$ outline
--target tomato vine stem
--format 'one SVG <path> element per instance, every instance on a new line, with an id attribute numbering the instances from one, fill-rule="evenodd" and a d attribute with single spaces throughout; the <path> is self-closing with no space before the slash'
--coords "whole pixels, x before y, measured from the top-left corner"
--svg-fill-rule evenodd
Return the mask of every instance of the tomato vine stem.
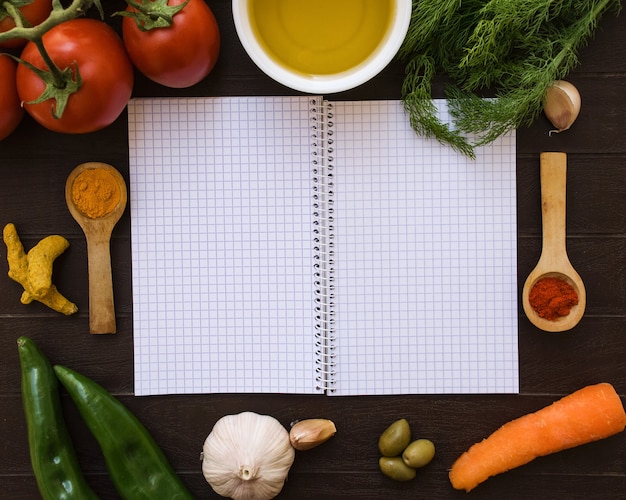
<path id="1" fill-rule="evenodd" d="M 61 4 L 60 0 L 52 0 L 52 10 L 47 19 L 35 26 L 29 26 L 25 19 L 10 1 L 5 0 L 2 5 L 13 19 L 16 25 L 15 27 L 0 34 L 0 42 L 17 38 L 22 38 L 31 41 L 42 38 L 45 33 L 55 26 L 64 22 L 78 17 L 82 15 L 95 4 L 102 18 L 104 18 L 104 13 L 101 5 L 100 0 L 73 0 L 69 6 L 65 7 Z"/>
<path id="2" fill-rule="evenodd" d="M 17 28 L 28 27 L 26 22 L 26 20 L 19 10 L 16 8 L 14 4 L 7 0 L 2 3 L 2 6 L 6 12 L 13 20 Z M 3 20 L 5 16 L 2 16 Z"/>
<path id="3" fill-rule="evenodd" d="M 49 71 L 53 78 L 53 82 L 55 87 L 59 89 L 63 89 L 67 87 L 67 85 L 63 77 L 63 74 L 59 67 L 57 66 L 49 55 L 45 47 L 42 39 L 33 39 L 32 41 L 36 46 L 41 55 L 45 65 L 48 67 Z"/>

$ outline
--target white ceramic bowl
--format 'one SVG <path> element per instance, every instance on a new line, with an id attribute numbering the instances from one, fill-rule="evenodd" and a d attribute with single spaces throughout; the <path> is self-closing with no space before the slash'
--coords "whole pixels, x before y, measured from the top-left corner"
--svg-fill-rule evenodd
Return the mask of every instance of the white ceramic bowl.
<path id="1" fill-rule="evenodd" d="M 407 33 L 410 21 L 412 9 L 412 0 L 396 0 L 396 7 L 387 34 L 371 55 L 358 65 L 348 70 L 335 74 L 313 75 L 307 75 L 297 71 L 293 71 L 279 63 L 269 56 L 263 46 L 257 39 L 252 27 L 247 5 L 251 0 L 232 0 L 233 16 L 237 34 L 245 50 L 255 64 L 265 73 L 276 81 L 292 89 L 311 94 L 324 94 L 344 91 L 358 86 L 368 81 L 378 74 L 390 63 L 397 53 Z"/>

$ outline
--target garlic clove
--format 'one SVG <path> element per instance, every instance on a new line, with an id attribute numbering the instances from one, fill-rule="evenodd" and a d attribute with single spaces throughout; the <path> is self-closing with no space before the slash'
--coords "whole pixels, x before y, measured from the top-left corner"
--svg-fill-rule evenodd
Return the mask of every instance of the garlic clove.
<path id="1" fill-rule="evenodd" d="M 331 420 L 325 419 L 305 419 L 307 420 L 298 421 L 292 425 L 289 435 L 291 444 L 296 450 L 308 450 L 317 446 L 323 443 L 336 434 L 336 426 Z"/>
<path id="2" fill-rule="evenodd" d="M 569 129 L 577 118 L 581 107 L 581 99 L 580 94 L 576 87 L 569 82 L 562 80 L 556 80 L 545 91 L 543 102 L 543 109 L 546 116 L 556 128 L 555 132 L 561 132 Z"/>

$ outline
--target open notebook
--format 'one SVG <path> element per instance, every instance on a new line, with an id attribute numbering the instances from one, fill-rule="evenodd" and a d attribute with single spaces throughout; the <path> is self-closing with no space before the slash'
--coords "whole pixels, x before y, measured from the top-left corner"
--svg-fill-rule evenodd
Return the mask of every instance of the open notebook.
<path id="1" fill-rule="evenodd" d="M 323 393 L 341 395 L 420 393 L 518 392 L 517 317 L 515 134 L 508 135 L 477 151 L 477 160 L 471 160 L 434 141 L 416 136 L 399 101 L 328 102 L 319 96 L 133 99 L 129 105 L 130 187 L 134 321 L 135 391 L 136 395 L 223 392 Z M 437 102 L 443 119 L 447 119 L 445 100 Z"/>

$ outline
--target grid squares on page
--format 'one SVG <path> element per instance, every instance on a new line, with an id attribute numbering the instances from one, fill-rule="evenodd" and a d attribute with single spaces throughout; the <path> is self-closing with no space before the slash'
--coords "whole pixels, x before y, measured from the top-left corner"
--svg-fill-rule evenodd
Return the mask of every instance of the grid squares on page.
<path id="1" fill-rule="evenodd" d="M 508 136 L 478 153 L 483 170 L 461 169 L 463 162 L 432 141 L 418 141 L 408 128 L 399 103 L 350 103 L 336 107 L 336 238 L 338 311 L 337 348 L 340 394 L 431 392 L 517 392 L 516 301 L 510 290 L 516 290 L 515 249 L 515 138 Z M 165 100 L 140 112 L 142 119 L 136 120 L 132 108 L 129 112 L 129 136 L 143 148 L 137 156 L 131 147 L 131 162 L 150 173 L 160 190 L 142 192 L 162 219 L 185 217 L 188 224 L 207 224 L 205 218 L 195 220 L 191 208 L 206 203 L 203 196 L 192 199 L 166 189 L 173 180 L 162 172 L 188 164 L 188 158 L 199 158 L 233 147 L 232 137 L 203 136 L 196 124 L 204 100 L 185 101 L 185 108 Z M 199 392 L 194 375 L 209 361 L 224 376 L 215 376 L 222 390 L 240 391 L 242 386 L 261 392 L 271 372 L 262 370 L 252 377 L 243 377 L 233 366 L 248 366 L 248 360 L 262 359 L 280 350 L 280 363 L 287 374 L 301 365 L 289 353 L 289 346 L 267 349 L 274 339 L 269 337 L 249 347 L 235 334 L 233 343 L 226 340 L 217 348 L 203 344 L 200 336 L 183 345 L 175 339 L 147 334 L 137 341 L 136 365 L 144 374 L 135 390 L 144 393 Z M 259 99 L 240 98 L 247 110 L 238 119 L 254 111 L 285 124 L 290 117 L 275 111 L 290 106 L 279 97 L 270 109 Z M 158 329 L 169 316 L 163 305 L 169 298 L 155 293 L 149 307 L 151 328 Z M 252 134 L 241 148 L 246 157 L 249 147 L 273 156 L 278 145 Z M 245 318 L 231 312 L 238 308 L 224 305 L 225 315 L 218 328 L 228 330 L 233 316 L 238 327 L 245 327 Z M 228 99 L 216 99 L 211 105 L 212 114 L 236 113 Z M 222 266 L 221 270 L 241 287 L 241 267 Z M 202 161 L 194 160 L 197 171 L 190 171 L 187 183 L 193 187 L 201 181 Z M 468 289 L 468 285 L 486 276 L 492 278 L 491 290 Z M 171 323 L 171 331 L 197 329 L 195 321 L 179 320 Z M 141 236 L 152 244 L 164 244 L 156 227 Z M 184 271 L 195 288 L 201 284 L 204 276 L 187 267 Z M 159 119 L 163 113 L 180 116 L 179 126 Z M 148 143 L 152 136 L 174 137 L 174 143 Z M 222 191 L 243 178 L 221 177 Z M 164 268 L 163 284 L 177 278 L 170 268 Z M 473 306 L 482 300 L 497 310 L 485 312 Z M 190 258 L 197 258 L 204 242 L 194 242 Z M 458 298 L 459 287 L 465 293 L 473 293 L 472 302 Z M 285 392 L 300 392 L 296 383 L 281 386 Z M 235 218 L 250 208 L 245 205 L 232 208 Z M 296 134 L 295 142 L 302 138 L 291 123 L 284 134 Z M 172 206 L 166 211 L 159 204 L 161 194 Z M 203 310 L 201 322 L 211 322 L 211 314 Z M 172 150 L 182 155 L 170 155 L 164 164 L 163 154 Z M 303 355 L 314 351 L 311 346 L 302 346 Z M 456 314 L 454 323 L 448 322 L 450 312 Z M 229 135 L 240 133 L 227 127 Z M 147 282 L 140 285 L 147 288 L 154 285 Z M 302 307 L 303 316 L 312 313 Z M 150 276 L 151 265 L 144 272 Z"/>
<path id="2" fill-rule="evenodd" d="M 151 394 L 213 392 L 314 392 L 314 336 L 312 274 L 308 99 L 240 98 L 213 99 L 168 99 L 132 100 L 129 109 L 131 224 L 132 237 L 136 394 Z"/>
<path id="3" fill-rule="evenodd" d="M 436 142 L 417 137 L 408 124 L 400 102 L 335 103 L 334 129 L 336 142 L 335 203 L 335 237 L 338 338 L 336 348 L 340 394 L 518 392 L 517 329 L 515 148 L 514 135 L 502 137 L 495 145 L 479 150 L 476 162 L 460 156 Z M 445 119 L 445 104 L 439 101 L 440 111 Z"/>

